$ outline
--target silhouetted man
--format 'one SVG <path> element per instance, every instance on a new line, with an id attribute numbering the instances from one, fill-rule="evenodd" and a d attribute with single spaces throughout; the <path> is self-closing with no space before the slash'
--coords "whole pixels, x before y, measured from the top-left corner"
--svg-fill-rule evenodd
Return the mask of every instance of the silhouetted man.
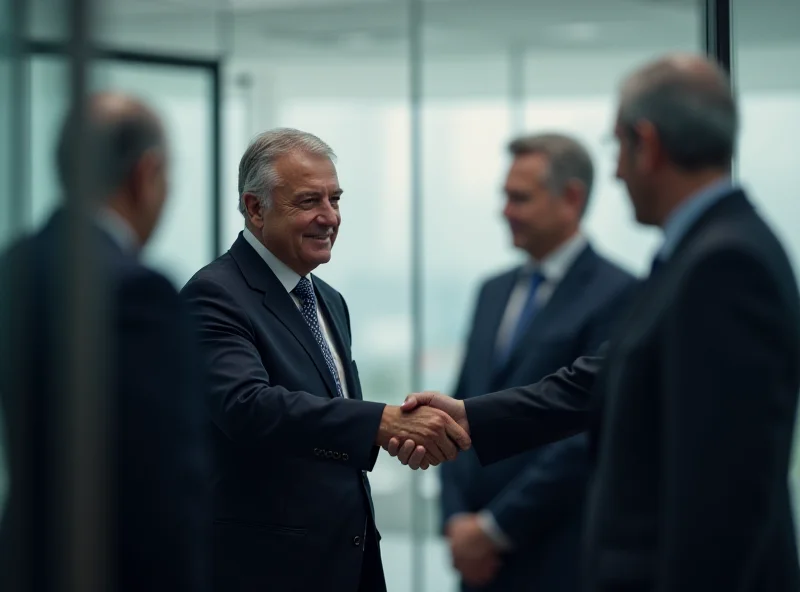
<path id="1" fill-rule="evenodd" d="M 97 372 L 107 371 L 106 391 L 110 401 L 111 497 L 111 502 L 110 553 L 116 573 L 115 589 L 134 591 L 204 591 L 211 577 L 205 575 L 210 509 L 207 499 L 206 457 L 202 431 L 202 384 L 194 337 L 178 293 L 166 278 L 141 264 L 137 254 L 153 232 L 167 197 L 167 155 L 163 127 L 154 113 L 140 101 L 117 94 L 100 94 L 90 99 L 83 133 L 76 112 L 68 116 L 59 141 L 57 162 L 64 193 L 70 195 L 76 191 L 76 174 L 70 156 L 80 131 L 88 148 L 88 170 L 96 206 L 91 215 L 91 262 L 102 281 L 95 287 L 108 305 L 107 357 L 97 360 Z M 1 261 L 6 298 L 0 310 L 4 330 L 0 342 L 1 378 L 9 445 L 11 484 L 9 504 L 2 527 L 2 559 L 7 575 L 26 589 L 49 590 L 56 584 L 54 534 L 59 531 L 54 512 L 60 497 L 52 479 L 59 454 L 55 415 L 65 396 L 58 335 L 63 331 L 60 300 L 66 297 L 68 281 L 61 265 L 61 251 L 68 241 L 66 212 L 58 209 L 42 230 L 14 245 Z M 9 297 L 8 285 L 25 301 Z"/>

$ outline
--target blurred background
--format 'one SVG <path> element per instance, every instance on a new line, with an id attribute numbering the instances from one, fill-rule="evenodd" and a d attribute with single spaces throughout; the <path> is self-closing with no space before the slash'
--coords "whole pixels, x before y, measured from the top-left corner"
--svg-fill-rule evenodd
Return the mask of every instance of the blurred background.
<path id="1" fill-rule="evenodd" d="M 721 34 L 730 42 L 729 64 L 742 105 L 743 131 L 735 172 L 781 235 L 796 264 L 800 261 L 800 202 L 796 196 L 797 148 L 791 145 L 800 135 L 800 4 L 794 0 L 559 0 L 105 0 L 96 3 L 91 33 L 100 51 L 90 66 L 92 88 L 113 88 L 137 94 L 158 109 L 166 122 L 173 163 L 169 208 L 145 256 L 180 287 L 199 268 L 229 247 L 242 227 L 235 179 L 239 159 L 252 135 L 275 126 L 297 127 L 322 137 L 338 154 L 343 223 L 332 262 L 317 272 L 346 296 L 352 316 L 353 348 L 367 399 L 396 403 L 418 388 L 452 391 L 479 280 L 517 260 L 501 215 L 503 178 L 509 161 L 504 147 L 514 134 L 558 129 L 573 135 L 590 148 L 599 176 L 585 226 L 600 251 L 637 273 L 643 274 L 660 237 L 635 225 L 623 188 L 613 179 L 612 114 L 618 80 L 641 62 L 667 51 L 712 49 Z M 70 34 L 70 3 L 65 0 L 0 0 L 0 33 L 4 42 L 0 73 L 0 248 L 16 235 L 41 225 L 60 198 L 52 167 L 55 135 L 70 98 L 70 70 L 64 42 Z M 371 478 L 381 532 L 387 580 L 390 592 L 454 591 L 456 580 L 437 530 L 438 480 L 433 470 L 414 473 L 383 455 Z M 730 7 L 730 27 L 715 20 L 715 8 Z M 800 501 L 800 473 L 791 474 Z"/>

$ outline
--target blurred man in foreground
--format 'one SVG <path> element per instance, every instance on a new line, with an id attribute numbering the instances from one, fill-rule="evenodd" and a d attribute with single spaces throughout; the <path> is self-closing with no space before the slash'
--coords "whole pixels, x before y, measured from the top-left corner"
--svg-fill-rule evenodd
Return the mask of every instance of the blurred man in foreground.
<path id="1" fill-rule="evenodd" d="M 615 130 L 620 147 L 617 175 L 627 186 L 639 223 L 662 227 L 665 239 L 653 262 L 652 271 L 621 330 L 612 337 L 603 357 L 584 358 L 535 384 L 461 402 L 432 393 L 410 397 L 407 409 L 423 403 L 447 410 L 472 436 L 479 459 L 486 464 L 584 429 L 590 429 L 595 468 L 587 511 L 585 577 L 589 590 L 792 592 L 800 588 L 797 553 L 787 477 L 800 376 L 800 305 L 795 278 L 784 249 L 744 193 L 729 177 L 738 128 L 737 108 L 725 73 L 704 57 L 674 55 L 644 66 L 624 82 Z M 421 455 L 410 442 L 401 451 L 401 459 L 416 463 Z"/>
<path id="2" fill-rule="evenodd" d="M 198 272 L 182 290 L 200 327 L 211 380 L 208 402 L 216 463 L 214 479 L 214 589 L 220 592 L 315 592 L 322 590 L 381 592 L 385 585 L 367 471 L 373 469 L 380 447 L 387 447 L 390 437 L 404 434 L 426 448 L 425 466 L 454 458 L 458 448 L 469 448 L 469 437 L 447 414 L 429 407 L 408 415 L 398 407 L 364 401 L 351 346 L 350 316 L 343 296 L 312 272 L 330 259 L 341 221 L 339 206 L 342 194 L 330 147 L 312 134 L 290 129 L 276 129 L 259 135 L 242 156 L 239 172 L 239 205 L 246 226 L 228 252 Z"/>
<path id="3" fill-rule="evenodd" d="M 96 289 L 107 308 L 108 333 L 102 342 L 108 357 L 97 360 L 97 372 L 108 376 L 105 386 L 109 399 L 110 499 L 98 500 L 98 514 L 109 503 L 112 520 L 108 525 L 114 589 L 126 591 L 203 591 L 211 580 L 206 570 L 210 510 L 202 418 L 200 365 L 192 330 L 177 291 L 166 278 L 142 265 L 137 256 L 154 230 L 166 200 L 168 163 L 163 126 L 150 108 L 132 97 L 108 93 L 90 97 L 82 130 L 78 108 L 67 117 L 58 144 L 58 172 L 65 195 L 76 193 L 76 176 L 71 153 L 81 132 L 89 153 L 87 174 L 92 188 L 91 262 L 99 279 Z M 64 492 L 57 491 L 52 479 L 60 454 L 54 416 L 62 406 L 66 389 L 59 338 L 67 324 L 58 312 L 71 278 L 64 275 L 61 253 L 67 243 L 68 222 L 65 210 L 59 209 L 41 231 L 11 247 L 0 264 L 4 287 L 14 285 L 16 294 L 25 294 L 25 302 L 11 300 L 7 289 L 0 310 L 4 330 L 0 339 L 0 377 L 8 436 L 11 480 L 10 498 L 0 538 L 5 583 L 12 580 L 31 590 L 55 589 L 60 573 L 42 566 L 58 565 L 62 558 L 53 556 L 58 530 L 55 516 Z M 109 566 L 93 565 L 99 572 Z"/>
<path id="4" fill-rule="evenodd" d="M 513 159 L 504 187 L 506 198 L 503 214 L 509 225 L 514 245 L 526 254 L 526 262 L 487 280 L 481 288 L 454 399 L 464 399 L 536 381 L 574 360 L 576 356 L 594 354 L 605 340 L 626 302 L 634 277 L 596 252 L 580 229 L 595 179 L 590 153 L 576 140 L 563 134 L 549 133 L 516 138 L 509 146 Z M 442 465 L 442 515 L 454 565 L 462 577 L 462 589 L 501 592 L 535 589 L 539 592 L 577 592 L 579 581 L 581 518 L 589 467 L 586 434 L 580 434 L 483 468 L 473 450 L 459 455 L 456 460 Z"/>

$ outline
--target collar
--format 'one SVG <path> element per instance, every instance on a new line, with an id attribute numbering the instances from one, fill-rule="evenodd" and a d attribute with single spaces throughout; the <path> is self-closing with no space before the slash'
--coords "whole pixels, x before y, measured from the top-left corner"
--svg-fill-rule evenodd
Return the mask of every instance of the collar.
<path id="1" fill-rule="evenodd" d="M 700 217 L 716 203 L 731 193 L 734 188 L 731 178 L 725 177 L 702 188 L 687 199 L 671 213 L 663 225 L 663 231 L 664 239 L 661 247 L 658 252 L 657 257 L 662 260 L 666 260 L 672 255 L 682 239 Z"/>
<path id="2" fill-rule="evenodd" d="M 98 211 L 95 217 L 95 222 L 112 240 L 123 252 L 137 254 L 141 247 L 135 232 L 131 226 L 121 215 L 111 208 L 105 207 Z"/>
<path id="3" fill-rule="evenodd" d="M 286 290 L 287 292 L 291 293 L 297 285 L 301 276 L 295 272 L 279 259 L 261 243 L 249 229 L 245 228 L 243 231 L 243 237 L 259 255 L 265 262 Z M 309 273 L 306 278 L 313 282 Z"/>
<path id="4" fill-rule="evenodd" d="M 545 257 L 538 261 L 532 258 L 529 259 L 524 268 L 525 273 L 531 273 L 535 270 L 539 270 L 548 282 L 559 282 L 566 274 L 576 259 L 586 247 L 588 243 L 582 233 L 579 232 L 558 247 Z"/>

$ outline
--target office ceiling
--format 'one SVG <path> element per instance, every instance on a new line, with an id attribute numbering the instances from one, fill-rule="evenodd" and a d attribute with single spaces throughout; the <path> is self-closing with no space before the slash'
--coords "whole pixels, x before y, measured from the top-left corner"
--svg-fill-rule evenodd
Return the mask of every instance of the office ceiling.
<path id="1" fill-rule="evenodd" d="M 128 43 L 148 47 L 193 50 L 247 57 L 266 53 L 272 56 L 325 54 L 334 51 L 341 55 L 404 55 L 408 53 L 409 2 L 402 0 L 98 0 L 101 28 Z M 560 50 L 622 49 L 685 46 L 687 40 L 701 37 L 700 0 L 423 0 L 421 15 L 424 51 L 429 55 L 454 53 L 463 54 L 502 51 L 511 46 Z M 779 44 L 798 38 L 797 26 L 800 21 L 800 2 L 789 0 L 734 0 L 735 18 L 744 25 L 736 40 L 740 44 Z M 41 21 L 54 14 L 55 0 L 37 0 L 36 19 Z"/>

